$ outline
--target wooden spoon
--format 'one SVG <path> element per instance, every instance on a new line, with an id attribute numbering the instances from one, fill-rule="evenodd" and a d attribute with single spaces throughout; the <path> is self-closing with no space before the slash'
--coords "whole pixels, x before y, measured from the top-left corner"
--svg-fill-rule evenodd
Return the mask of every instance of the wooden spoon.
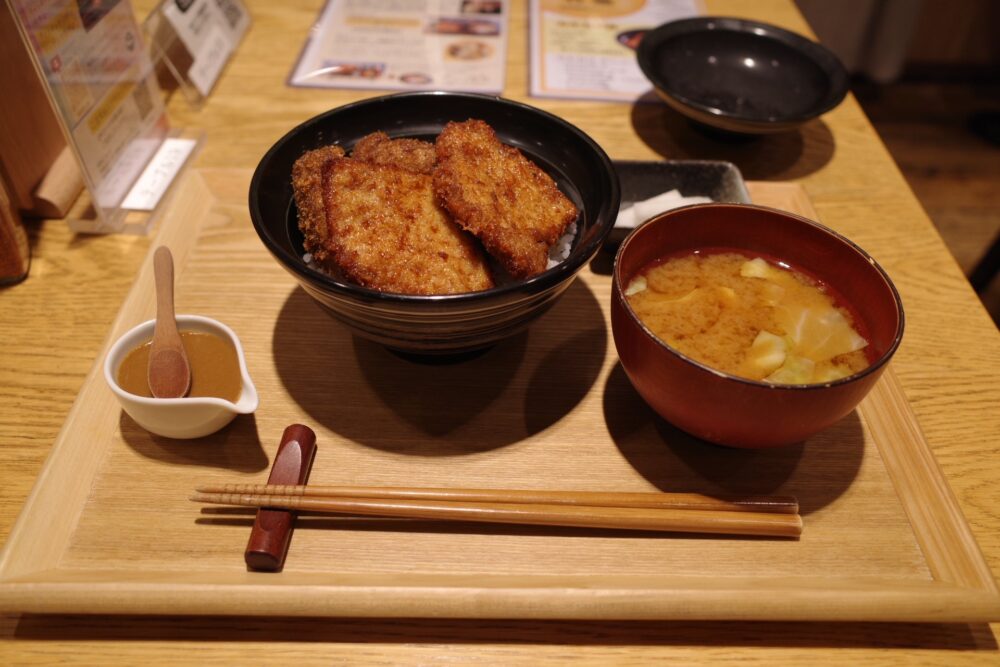
<path id="1" fill-rule="evenodd" d="M 176 324 L 173 297 L 173 288 L 174 276 L 172 255 L 167 247 L 159 246 L 154 253 L 154 272 L 156 291 L 157 311 L 153 338 L 151 344 L 147 378 L 152 395 L 157 398 L 176 398 L 184 396 L 189 390 L 191 374 L 188 359 Z"/>

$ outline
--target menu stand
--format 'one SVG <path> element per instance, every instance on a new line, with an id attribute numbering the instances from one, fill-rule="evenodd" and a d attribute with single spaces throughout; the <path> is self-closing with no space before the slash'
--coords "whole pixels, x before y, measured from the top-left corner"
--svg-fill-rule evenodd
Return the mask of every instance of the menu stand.
<path id="1" fill-rule="evenodd" d="M 53 128 L 62 131 L 69 153 L 62 152 L 57 130 L 52 133 L 55 141 L 42 156 L 40 147 L 28 145 L 20 151 L 4 151 L 4 163 L 10 155 L 29 155 L 40 171 L 33 177 L 41 189 L 13 192 L 14 200 L 22 211 L 29 207 L 44 215 L 65 212 L 68 226 L 77 233 L 148 233 L 174 180 L 202 144 L 204 133 L 171 127 L 165 112 L 164 99 L 131 6 L 128 2 L 97 4 L 58 0 L 39 3 L 28 0 L 5 0 L 3 18 L 19 38 L 5 42 L 4 50 L 16 53 L 21 66 L 16 74 L 38 92 L 35 108 L 44 107 L 46 97 L 54 117 Z M 81 180 L 88 196 L 79 198 L 69 211 L 65 211 Z M 38 110 L 39 117 L 51 117 Z"/>
<path id="2" fill-rule="evenodd" d="M 201 109 L 219 79 L 224 68 L 236 51 L 251 24 L 250 14 L 239 0 L 165 0 L 150 12 L 143 25 L 160 85 L 165 89 L 179 89 L 192 108 Z"/>

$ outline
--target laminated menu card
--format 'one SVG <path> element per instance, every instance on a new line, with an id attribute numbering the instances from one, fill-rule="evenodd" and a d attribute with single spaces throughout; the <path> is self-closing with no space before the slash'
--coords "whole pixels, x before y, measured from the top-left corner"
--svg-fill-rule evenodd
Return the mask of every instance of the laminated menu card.
<path id="1" fill-rule="evenodd" d="M 504 86 L 508 21 L 508 0 L 328 0 L 289 78 L 289 85 L 304 87 L 419 90 L 424 89 L 500 93 Z"/>
<path id="2" fill-rule="evenodd" d="M 532 96 L 633 101 L 651 88 L 651 84 L 642 74 L 636 62 L 635 50 L 646 31 L 666 22 L 698 15 L 701 3 L 697 0 L 530 0 L 531 91 Z"/>

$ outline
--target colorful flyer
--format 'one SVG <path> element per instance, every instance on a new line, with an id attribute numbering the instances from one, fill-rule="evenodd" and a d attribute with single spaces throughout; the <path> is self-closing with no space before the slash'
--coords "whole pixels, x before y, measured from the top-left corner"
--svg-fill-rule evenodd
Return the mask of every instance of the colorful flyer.
<path id="1" fill-rule="evenodd" d="M 635 50 L 646 31 L 669 21 L 699 15 L 701 11 L 699 0 L 530 0 L 531 95 L 541 97 L 634 101 L 652 88 L 638 67 Z"/>
<path id="2" fill-rule="evenodd" d="M 162 98 L 130 4 L 120 0 L 93 2 L 86 0 L 14 0 L 13 4 L 26 38 L 33 50 L 79 161 L 99 219 L 90 227 L 77 227 L 78 231 L 103 232 L 120 231 L 126 211 L 119 206 L 169 132 Z"/>
<path id="3" fill-rule="evenodd" d="M 508 0 L 328 0 L 289 79 L 289 85 L 308 87 L 407 90 L 443 90 L 500 93 L 504 88 L 508 26 Z"/>

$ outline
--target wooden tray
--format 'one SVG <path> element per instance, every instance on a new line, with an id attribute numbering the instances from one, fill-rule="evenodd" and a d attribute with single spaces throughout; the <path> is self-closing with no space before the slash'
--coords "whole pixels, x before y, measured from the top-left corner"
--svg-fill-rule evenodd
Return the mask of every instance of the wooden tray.
<path id="1" fill-rule="evenodd" d="M 744 451 L 704 445 L 655 417 L 633 390 L 617 362 L 607 316 L 611 282 L 597 262 L 531 330 L 465 363 L 442 366 L 417 365 L 350 335 L 319 309 L 264 250 L 245 213 L 249 171 L 221 170 L 188 174 L 161 225 L 158 241 L 173 248 L 177 265 L 177 311 L 209 315 L 227 322 L 242 338 L 262 400 L 259 411 L 200 441 L 173 441 L 148 435 L 123 415 L 100 375 L 101 356 L 90 373 L 1 557 L 0 609 L 22 612 L 483 617 L 613 619 L 719 619 L 962 621 L 1000 620 L 998 590 L 891 370 L 856 412 L 803 445 L 771 451 Z M 806 529 L 799 541 L 471 525 L 366 518 L 300 517 L 284 573 L 247 573 L 242 557 L 253 515 L 239 510 L 204 509 L 186 499 L 197 482 L 264 481 L 283 428 L 294 421 L 308 424 L 319 433 L 313 483 L 681 491 L 795 494 L 800 500 Z M 151 261 L 147 258 L 108 339 L 154 314 Z M 750 184 L 754 201 L 816 216 L 802 190 L 796 185 Z"/>

